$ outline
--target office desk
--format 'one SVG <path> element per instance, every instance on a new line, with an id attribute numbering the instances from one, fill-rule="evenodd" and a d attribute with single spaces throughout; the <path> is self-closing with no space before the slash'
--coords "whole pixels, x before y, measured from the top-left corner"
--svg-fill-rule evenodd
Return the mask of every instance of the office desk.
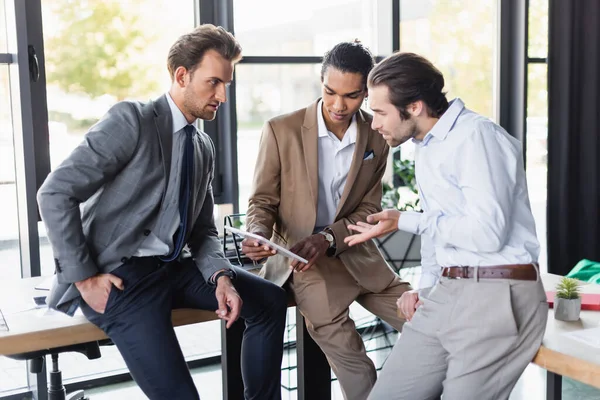
<path id="1" fill-rule="evenodd" d="M 91 323 L 79 312 L 73 318 L 58 312 L 46 313 L 46 309 L 30 309 L 35 306 L 32 298 L 36 296 L 47 295 L 48 291 L 35 290 L 35 287 L 47 278 L 37 277 L 19 280 L 0 282 L 0 306 L 9 328 L 8 332 L 0 331 L 0 356 L 16 354 L 102 340 L 108 338 L 101 330 Z M 303 317 L 297 311 L 296 316 L 296 330 L 297 334 L 296 345 L 298 368 L 298 399 L 329 399 L 331 394 L 330 383 L 330 370 L 325 357 L 318 347 L 310 337 L 307 332 Z M 222 322 L 222 347 L 223 399 L 243 399 L 243 387 L 240 362 L 241 346 L 244 325 L 241 319 L 228 330 Z M 213 310 L 179 309 L 172 312 L 173 325 L 178 326 L 216 320 L 216 315 Z"/>
<path id="2" fill-rule="evenodd" d="M 549 309 L 547 326 L 542 345 L 534 358 L 533 363 L 547 370 L 547 400 L 559 400 L 561 396 L 562 383 L 561 376 L 565 376 L 600 389 L 600 349 L 570 338 L 564 335 L 564 333 L 577 330 L 600 327 L 600 311 L 581 311 L 580 321 L 572 322 L 558 321 L 554 319 L 554 311 Z M 543 282 L 547 291 L 554 290 L 557 283 L 563 277 L 546 273 L 543 277 Z M 581 288 L 582 293 L 600 293 L 600 285 L 586 283 Z"/>
<path id="3" fill-rule="evenodd" d="M 53 312 L 48 316 L 43 309 L 30 310 L 34 305 L 32 298 L 36 296 L 47 295 L 48 291 L 34 290 L 35 286 L 45 279 L 38 277 L 14 281 L 0 283 L 0 308 L 3 312 L 9 328 L 8 332 L 0 332 L 0 355 L 7 355 L 23 353 L 48 348 L 53 348 L 106 339 L 106 335 L 98 328 L 87 321 L 85 317 L 79 313 L 73 317 L 69 317 L 61 313 Z M 215 320 L 216 316 L 213 311 L 187 309 L 173 310 L 173 325 L 177 326 L 206 321 Z"/>

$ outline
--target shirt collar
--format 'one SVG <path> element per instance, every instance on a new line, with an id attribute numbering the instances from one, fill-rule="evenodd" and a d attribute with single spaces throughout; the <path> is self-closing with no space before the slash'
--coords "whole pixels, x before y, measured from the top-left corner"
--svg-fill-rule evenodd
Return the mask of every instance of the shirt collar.
<path id="1" fill-rule="evenodd" d="M 329 132 L 326 126 L 322 111 L 323 109 L 323 100 L 321 99 L 318 104 L 317 109 L 318 131 L 318 137 L 330 137 L 339 140 L 336 136 Z M 357 136 L 357 125 L 356 114 L 354 114 L 351 121 L 350 125 L 347 130 L 342 141 L 346 145 L 355 144 Z"/>
<path id="2" fill-rule="evenodd" d="M 421 143 L 424 145 L 428 143 L 432 136 L 440 140 L 444 140 L 454 125 L 458 117 L 461 113 L 465 107 L 464 102 L 460 98 L 456 98 L 450 102 L 448 108 L 441 117 L 427 134 Z"/>
<path id="3" fill-rule="evenodd" d="M 173 134 L 180 131 L 188 125 L 188 123 L 185 117 L 181 111 L 175 103 L 170 94 L 167 92 L 166 96 L 171 111 L 172 117 L 172 126 Z"/>

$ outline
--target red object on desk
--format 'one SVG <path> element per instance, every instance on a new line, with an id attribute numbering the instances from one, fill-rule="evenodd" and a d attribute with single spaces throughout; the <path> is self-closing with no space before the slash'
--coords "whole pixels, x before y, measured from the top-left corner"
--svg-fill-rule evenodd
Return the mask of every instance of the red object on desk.
<path id="1" fill-rule="evenodd" d="M 581 310 L 587 310 L 600 311 L 600 294 L 580 294 L 581 298 Z M 551 309 L 553 306 L 554 299 L 556 291 L 553 291 L 546 292 L 548 305 Z"/>

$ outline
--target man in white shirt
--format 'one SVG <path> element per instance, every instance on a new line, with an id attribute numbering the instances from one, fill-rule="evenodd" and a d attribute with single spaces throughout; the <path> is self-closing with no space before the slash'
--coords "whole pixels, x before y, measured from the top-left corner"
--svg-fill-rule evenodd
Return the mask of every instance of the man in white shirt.
<path id="1" fill-rule="evenodd" d="M 537 267 L 539 248 L 529 202 L 521 146 L 519 142 L 498 125 L 466 108 L 460 98 L 448 103 L 445 96 L 443 75 L 427 60 L 413 53 L 397 53 L 385 59 L 373 69 L 369 76 L 370 106 L 374 113 L 372 127 L 380 132 L 390 146 L 397 146 L 411 139 L 416 143 L 416 176 L 423 213 L 388 210 L 369 216 L 366 221 L 348 225 L 359 234 L 345 238 L 346 243 L 352 246 L 399 229 L 422 235 L 422 273 L 419 289 L 404 293 L 398 301 L 399 308 L 408 321 L 368 399 L 405 399 L 416 400 L 437 398 L 443 393 L 445 400 L 486 399 L 507 399 L 517 380 L 540 346 L 546 324 L 547 312 L 546 298 Z"/>
<path id="2" fill-rule="evenodd" d="M 325 55 L 322 67 L 322 97 L 307 107 L 270 120 L 264 125 L 246 220 L 247 230 L 273 240 L 308 260 L 308 264 L 293 262 L 252 240 L 244 240 L 242 250 L 253 260 L 270 257 L 262 271 L 265 278 L 281 286 L 287 285 L 305 319 L 309 333 L 325 354 L 339 382 L 345 399 L 365 400 L 376 379 L 375 366 L 366 353 L 363 342 L 349 313 L 349 305 L 356 301 L 400 331 L 404 322 L 396 313 L 396 298 L 411 288 L 390 269 L 372 241 L 349 249 L 343 239 L 351 234 L 346 225 L 363 220 L 369 215 L 381 210 L 382 185 L 381 180 L 385 170 L 389 148 L 381 136 L 370 128 L 372 116 L 360 109 L 367 94 L 366 87 L 367 77 L 374 63 L 370 52 L 359 43 L 340 43 Z"/>

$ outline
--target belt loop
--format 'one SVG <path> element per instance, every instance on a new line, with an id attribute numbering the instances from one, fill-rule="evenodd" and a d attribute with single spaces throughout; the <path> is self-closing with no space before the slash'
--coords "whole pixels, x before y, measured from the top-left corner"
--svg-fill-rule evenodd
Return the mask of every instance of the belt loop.
<path id="1" fill-rule="evenodd" d="M 534 268 L 536 272 L 536 282 L 539 282 L 541 278 L 540 276 L 539 265 L 537 263 L 533 262 L 531 264 Z"/>
<path id="2" fill-rule="evenodd" d="M 475 281 L 475 282 L 479 282 L 479 273 L 478 275 L 479 270 L 479 266 L 478 265 L 474 267 L 474 277 L 473 277 Z"/>

